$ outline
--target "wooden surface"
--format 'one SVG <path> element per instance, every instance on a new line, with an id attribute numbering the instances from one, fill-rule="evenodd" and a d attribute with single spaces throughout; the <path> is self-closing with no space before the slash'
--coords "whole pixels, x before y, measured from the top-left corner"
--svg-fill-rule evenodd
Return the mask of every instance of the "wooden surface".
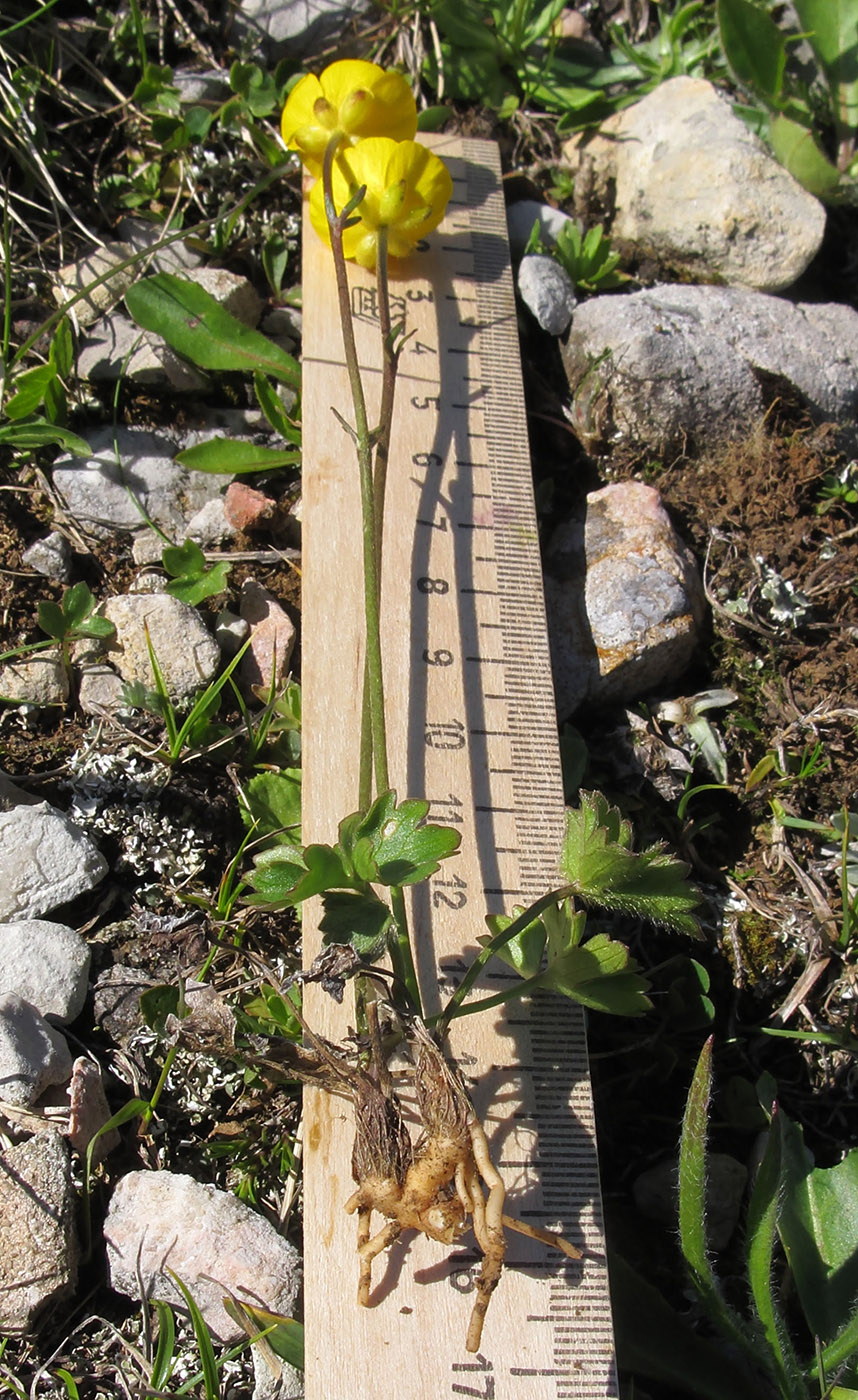
<path id="1" fill-rule="evenodd" d="M 526 903 L 556 884 L 563 804 L 510 270 L 497 153 L 492 143 L 435 137 L 430 143 L 449 161 L 455 197 L 428 249 L 397 265 L 393 292 L 414 334 L 402 357 L 394 421 L 384 548 L 383 627 L 393 783 L 400 797 L 428 797 L 433 820 L 454 822 L 463 833 L 462 848 L 411 901 L 421 982 L 429 1013 L 454 986 L 484 929 L 484 915 Z M 380 1393 L 421 1400 L 463 1395 L 525 1400 L 535 1397 L 611 1397 L 617 1393 L 583 1017 L 560 998 L 545 998 L 534 1008 L 518 1003 L 454 1023 L 451 1040 L 508 1188 L 508 1212 L 562 1231 L 589 1253 L 581 1265 L 513 1235 L 508 1264 L 490 1305 L 480 1355 L 470 1357 L 464 1346 L 478 1255 L 470 1234 L 454 1248 L 409 1235 L 375 1264 L 373 1307 L 356 1306 L 355 1222 L 342 1209 L 351 1192 L 352 1109 L 341 1100 L 306 1091 L 304 1176 L 307 1393 L 309 1400 L 373 1400 Z M 358 727 L 363 660 L 358 479 L 353 446 L 330 409 L 351 418 L 330 256 L 304 221 L 304 840 L 334 842 L 338 821 L 357 806 Z M 371 406 L 378 402 L 380 353 L 372 274 L 351 269 L 360 354 Z M 311 987 L 305 1005 L 312 1028 L 338 1041 L 353 1020 L 348 994 L 343 1007 Z M 317 907 L 304 913 L 305 962 L 318 952 Z M 483 990 L 497 991 L 508 978 L 498 963 Z"/>

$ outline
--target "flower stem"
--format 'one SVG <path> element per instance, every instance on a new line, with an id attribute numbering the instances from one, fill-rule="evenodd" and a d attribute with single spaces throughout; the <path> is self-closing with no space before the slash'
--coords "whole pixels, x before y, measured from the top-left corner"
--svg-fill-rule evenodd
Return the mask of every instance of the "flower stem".
<path id="1" fill-rule="evenodd" d="M 380 229 L 377 263 L 380 319 L 384 366 L 380 419 L 376 433 L 370 430 L 356 347 L 342 234 L 355 202 L 351 201 L 339 215 L 333 201 L 332 170 L 341 138 L 337 132 L 327 146 L 323 168 L 323 187 L 334 262 L 345 358 L 353 403 L 360 482 L 363 548 L 366 651 L 359 787 L 360 808 L 367 808 L 371 799 L 371 772 L 374 763 L 377 790 L 381 793 L 390 789 L 387 747 L 380 622 L 380 590 L 384 500 L 398 356 L 393 345 L 387 272 L 387 229 Z M 391 961 L 413 1010 L 422 1011 L 419 988 L 408 925 L 406 904 L 402 888 L 393 886 L 390 895 L 396 932 L 390 942 Z M 376 449 L 376 463 L 373 471 L 373 445 Z"/>

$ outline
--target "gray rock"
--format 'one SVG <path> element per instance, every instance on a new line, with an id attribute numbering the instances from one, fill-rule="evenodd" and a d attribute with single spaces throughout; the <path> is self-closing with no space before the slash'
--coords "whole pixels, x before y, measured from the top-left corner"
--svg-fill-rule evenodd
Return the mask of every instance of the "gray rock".
<path id="1" fill-rule="evenodd" d="M 304 1385 L 303 1376 L 286 1362 L 278 1361 L 279 1374 L 275 1375 L 267 1358 L 261 1354 L 258 1348 L 254 1347 L 252 1356 L 255 1384 L 251 1400 L 301 1400 L 304 1395 Z"/>
<path id="2" fill-rule="evenodd" d="M 588 494 L 586 521 L 569 521 L 555 532 L 546 551 L 545 593 L 558 715 L 566 719 L 585 703 L 625 703 L 680 675 L 691 659 L 704 611 L 703 588 L 692 557 L 676 535 L 654 489 L 631 480 Z"/>
<path id="3" fill-rule="evenodd" d="M 56 1304 L 73 1293 L 77 1275 L 78 1246 L 75 1229 L 75 1200 L 68 1151 L 57 1133 L 47 1131 L 9 1148 L 0 1158 L 0 1333 L 28 1333 L 37 1321 L 40 1310 L 48 1303 Z"/>
<path id="4" fill-rule="evenodd" d="M 47 648 L 43 651 L 29 654 L 0 666 L 0 699 L 42 707 L 63 706 L 69 697 L 69 676 L 59 648 Z"/>
<path id="5" fill-rule="evenodd" d="M 683 76 L 668 80 L 636 104 L 608 118 L 594 142 L 575 137 L 563 151 L 569 162 L 592 160 L 602 185 L 615 184 L 615 215 L 611 229 L 612 239 L 628 241 L 698 280 L 716 280 L 771 292 L 792 286 L 821 247 L 826 213 L 818 200 L 802 188 L 731 109 L 730 103 L 705 80 Z"/>
<path id="6" fill-rule="evenodd" d="M 138 252 L 147 252 L 151 255 L 145 261 L 146 272 L 169 272 L 179 275 L 186 275 L 192 269 L 201 265 L 202 256 L 179 238 L 163 247 L 158 246 L 163 234 L 160 226 L 138 216 L 129 216 L 121 220 L 118 231 L 121 239 Z M 177 70 L 174 79 L 180 76 Z"/>
<path id="7" fill-rule="evenodd" d="M 182 359 L 153 332 L 143 330 L 126 315 L 115 310 L 93 324 L 79 351 L 77 366 L 79 375 L 95 383 L 114 383 L 122 376 L 134 384 L 184 393 L 198 393 L 206 389 L 208 382 L 204 374 Z"/>
<path id="8" fill-rule="evenodd" d="M 221 102 L 228 98 L 231 92 L 228 71 L 220 68 L 197 71 L 185 68 L 178 68 L 173 71 L 172 84 L 179 90 L 183 104 L 207 102 Z"/>
<path id="9" fill-rule="evenodd" d="M 75 1020 L 82 1010 L 87 992 L 90 952 L 88 945 L 77 931 L 64 924 L 43 920 L 23 920 L 0 924 L 0 992 L 13 992 L 37 1008 L 43 1016 L 50 1016 L 62 1024 Z"/>
<path id="10" fill-rule="evenodd" d="M 215 625 L 214 634 L 224 656 L 233 657 L 250 634 L 250 625 L 247 620 L 227 610 L 223 610 L 218 614 Z"/>
<path id="11" fill-rule="evenodd" d="M 188 519 L 186 526 L 186 537 L 198 542 L 203 548 L 215 546 L 234 536 L 235 530 L 227 518 L 223 495 L 218 495 L 208 501 Z"/>
<path id="12" fill-rule="evenodd" d="M 599 451 L 623 441 L 654 452 L 701 441 L 710 444 L 746 434 L 767 408 L 765 385 L 785 381 L 815 417 L 846 421 L 854 418 L 858 396 L 858 311 L 834 304 L 796 304 L 747 289 L 670 285 L 627 294 L 596 296 L 577 308 L 562 356 L 573 393 L 573 420 L 577 434 L 589 449 Z"/>
<path id="13" fill-rule="evenodd" d="M 269 692 L 273 676 L 275 692 L 281 688 L 287 676 L 297 634 L 295 625 L 273 595 L 254 580 L 248 579 L 243 583 L 240 601 L 240 616 L 249 625 L 251 639 L 249 647 L 239 666 L 239 677 L 244 687 L 258 695 Z"/>
<path id="14" fill-rule="evenodd" d="M 34 1006 L 14 993 L 0 994 L 0 1098 L 16 1106 L 27 1107 L 33 1104 L 50 1085 L 67 1083 L 71 1075 L 72 1058 L 64 1036 L 50 1025 Z"/>
<path id="15" fill-rule="evenodd" d="M 144 1023 L 140 1006 L 140 999 L 143 993 L 157 984 L 156 980 L 137 968 L 117 963 L 105 969 L 97 978 L 94 989 L 94 1020 L 110 1038 L 124 1048 L 129 1040 L 140 1030 Z"/>
<path id="16" fill-rule="evenodd" d="M 203 507 L 206 502 L 219 494 L 223 482 L 205 473 L 188 471 L 174 462 L 175 444 L 166 437 L 131 428 L 118 427 L 115 434 L 112 428 L 97 429 L 89 436 L 92 458 L 61 457 L 54 464 L 53 481 L 70 515 L 100 538 L 107 538 L 117 530 L 136 532 L 146 529 L 148 516 L 170 536 L 183 532 L 185 519 Z"/>
<path id="17" fill-rule="evenodd" d="M 507 208 L 506 213 L 510 247 L 513 258 L 521 257 L 529 239 L 535 222 L 539 222 L 541 239 L 547 243 L 555 243 L 560 232 L 567 223 L 572 222 L 570 216 L 550 205 L 531 199 L 514 201 Z"/>
<path id="18" fill-rule="evenodd" d="M 339 43 L 343 43 L 359 17 L 369 8 L 367 0 L 242 0 L 233 13 L 233 43 L 237 38 L 261 42 L 272 57 L 284 50 L 297 57 L 315 53 L 326 39 L 335 37 Z"/>
<path id="19" fill-rule="evenodd" d="M 150 688 L 155 684 L 149 653 L 150 643 L 160 666 L 168 692 L 174 699 L 190 696 L 213 679 L 220 663 L 220 651 L 196 609 L 165 593 L 121 595 L 107 600 L 99 610 L 114 624 L 115 633 L 101 644 L 101 657 L 109 660 L 124 682 L 139 682 Z"/>
<path id="20" fill-rule="evenodd" d="M 263 304 L 260 298 L 248 280 L 243 277 L 220 268 L 210 267 L 194 269 L 188 273 L 188 278 L 199 285 L 233 316 L 244 324 L 252 328 L 258 324 Z"/>
<path id="21" fill-rule="evenodd" d="M 137 1299 L 141 1279 L 147 1294 L 183 1308 L 183 1300 L 163 1268 L 169 1267 L 181 1278 L 194 1297 L 213 1333 L 224 1342 L 236 1341 L 244 1334 L 223 1308 L 222 1298 L 229 1293 L 272 1311 L 290 1314 L 298 1293 L 300 1260 L 297 1251 L 262 1217 L 234 1197 L 211 1186 L 201 1184 L 186 1175 L 161 1171 L 132 1173 L 122 1178 L 114 1191 L 104 1228 L 111 1284 L 118 1292 Z"/>
<path id="22" fill-rule="evenodd" d="M 28 568 L 46 577 L 64 582 L 69 582 L 72 574 L 71 562 L 72 558 L 71 546 L 65 536 L 54 530 L 42 539 L 34 542 L 22 555 L 22 563 Z"/>
<path id="23" fill-rule="evenodd" d="M 532 313 L 542 329 L 556 336 L 563 334 L 569 326 L 577 301 L 573 283 L 563 267 L 551 256 L 529 254 L 522 258 L 517 275 L 518 290 L 525 304 Z"/>
<path id="24" fill-rule="evenodd" d="M 46 802 L 38 802 L 5 781 L 3 786 L 0 816 L 0 920 L 36 919 L 94 887 L 108 872 L 107 862 L 86 834 L 64 814 Z"/>
<path id="25" fill-rule="evenodd" d="M 74 314 L 82 327 L 87 327 L 95 322 L 116 304 L 140 274 L 133 264 L 122 266 L 135 251 L 131 246 L 121 241 L 102 246 L 75 263 L 60 267 L 58 274 L 58 283 L 54 288 L 54 298 L 61 306 L 83 290 L 90 288 L 87 295 L 75 303 Z M 111 271 L 115 267 L 118 271 L 97 286 L 91 288 L 92 283 Z"/>
<path id="26" fill-rule="evenodd" d="M 709 1246 L 716 1251 L 724 1250 L 729 1242 L 737 1223 L 748 1175 L 746 1168 L 734 1158 L 726 1154 L 714 1152 L 707 1157 L 706 1208 L 706 1230 Z M 677 1162 L 667 1158 L 644 1172 L 634 1181 L 632 1189 L 636 1206 L 645 1217 L 675 1228 L 677 1207 Z"/>
<path id="27" fill-rule="evenodd" d="M 78 701 L 84 713 L 97 717 L 108 715 L 115 715 L 130 708 L 124 698 L 125 684 L 117 673 L 105 663 L 92 662 L 81 666 L 80 671 L 78 691 Z"/>

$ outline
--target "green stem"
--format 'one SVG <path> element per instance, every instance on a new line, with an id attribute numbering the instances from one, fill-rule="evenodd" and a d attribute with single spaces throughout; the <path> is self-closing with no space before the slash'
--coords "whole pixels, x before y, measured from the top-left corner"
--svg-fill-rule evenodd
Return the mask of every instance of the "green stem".
<path id="1" fill-rule="evenodd" d="M 384 506 L 395 391 L 399 354 L 394 345 L 391 319 L 388 272 L 388 232 L 386 226 L 381 226 L 378 231 L 377 265 L 376 269 L 380 330 L 382 342 L 383 360 L 382 392 L 376 440 L 374 480 L 378 557 L 382 558 Z"/>
<path id="2" fill-rule="evenodd" d="M 578 885 L 566 885 L 539 898 L 512 921 L 508 926 L 482 947 L 449 1000 L 442 1013 L 434 1021 L 439 1040 L 443 1040 L 451 1021 L 461 1015 L 470 1013 L 461 1011 L 462 1004 L 477 980 L 482 969 L 497 952 L 526 928 L 545 910 L 578 892 Z M 480 1003 L 480 1007 L 496 1004 L 495 999 Z"/>
<path id="3" fill-rule="evenodd" d="M 332 248 L 344 346 L 344 353 L 355 417 L 355 435 L 360 481 L 363 548 L 366 651 L 372 741 L 377 787 L 385 792 L 389 787 L 380 626 L 380 579 L 376 547 L 376 527 L 372 462 L 372 442 L 356 347 L 342 237 L 349 209 L 337 215 L 333 199 L 332 176 L 334 160 L 342 138 L 335 132 L 326 149 L 323 168 L 323 187 Z"/>

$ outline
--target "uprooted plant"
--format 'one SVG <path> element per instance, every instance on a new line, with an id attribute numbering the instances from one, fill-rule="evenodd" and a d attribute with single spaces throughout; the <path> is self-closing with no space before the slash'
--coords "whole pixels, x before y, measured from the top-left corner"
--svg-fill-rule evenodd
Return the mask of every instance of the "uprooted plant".
<path id="1" fill-rule="evenodd" d="M 429 1021 L 424 1014 L 403 888 L 428 879 L 459 846 L 458 831 L 426 822 L 428 802 L 398 798 L 389 778 L 380 619 L 380 554 L 395 383 L 405 327 L 392 323 L 387 259 L 405 257 L 440 222 L 452 191 L 452 179 L 439 157 L 414 141 L 417 108 L 403 77 L 366 62 L 342 61 L 298 81 L 283 114 L 283 136 L 317 179 L 308 199 L 313 228 L 332 248 L 354 422 L 340 421 L 355 445 L 360 482 L 366 648 L 358 810 L 340 821 L 336 843 L 301 846 L 294 827 L 257 855 L 250 879 L 256 904 L 283 909 L 320 894 L 325 911 L 320 926 L 327 948 L 308 976 L 341 998 L 346 978 L 354 978 L 358 1032 L 347 1046 L 332 1046 L 304 1024 L 304 1047 L 283 1046 L 279 1066 L 293 1076 L 353 1100 L 357 1135 L 352 1164 L 356 1189 L 344 1208 L 358 1217 L 359 1304 L 369 1304 L 372 1262 L 406 1229 L 450 1245 L 471 1227 L 483 1257 L 466 1347 L 477 1351 L 488 1303 L 503 1269 L 506 1229 L 517 1229 L 578 1258 L 578 1250 L 556 1236 L 521 1225 L 504 1212 L 505 1190 L 462 1076 L 443 1049 L 451 1019 L 542 989 L 552 989 L 590 1007 L 622 1014 L 640 1014 L 647 1008 L 646 983 L 624 945 L 601 931 L 586 936 L 586 902 L 663 922 L 679 932 L 695 935 L 697 895 L 685 881 L 686 867 L 658 849 L 633 854 L 630 827 L 600 796 L 588 796 L 568 818 L 561 866 L 563 885 L 512 916 L 489 921 L 490 934 L 441 1014 Z M 376 271 L 383 360 L 379 424 L 371 426 L 354 341 L 346 260 Z M 464 1004 L 485 965 L 495 954 L 507 960 L 522 979 L 496 996 Z M 413 1140 L 406 1125 L 390 1056 L 403 1048 L 411 1056 L 419 1135 Z M 387 1222 L 372 1234 L 374 1212 Z M 276 785 L 277 775 L 265 775 L 267 790 Z"/>

